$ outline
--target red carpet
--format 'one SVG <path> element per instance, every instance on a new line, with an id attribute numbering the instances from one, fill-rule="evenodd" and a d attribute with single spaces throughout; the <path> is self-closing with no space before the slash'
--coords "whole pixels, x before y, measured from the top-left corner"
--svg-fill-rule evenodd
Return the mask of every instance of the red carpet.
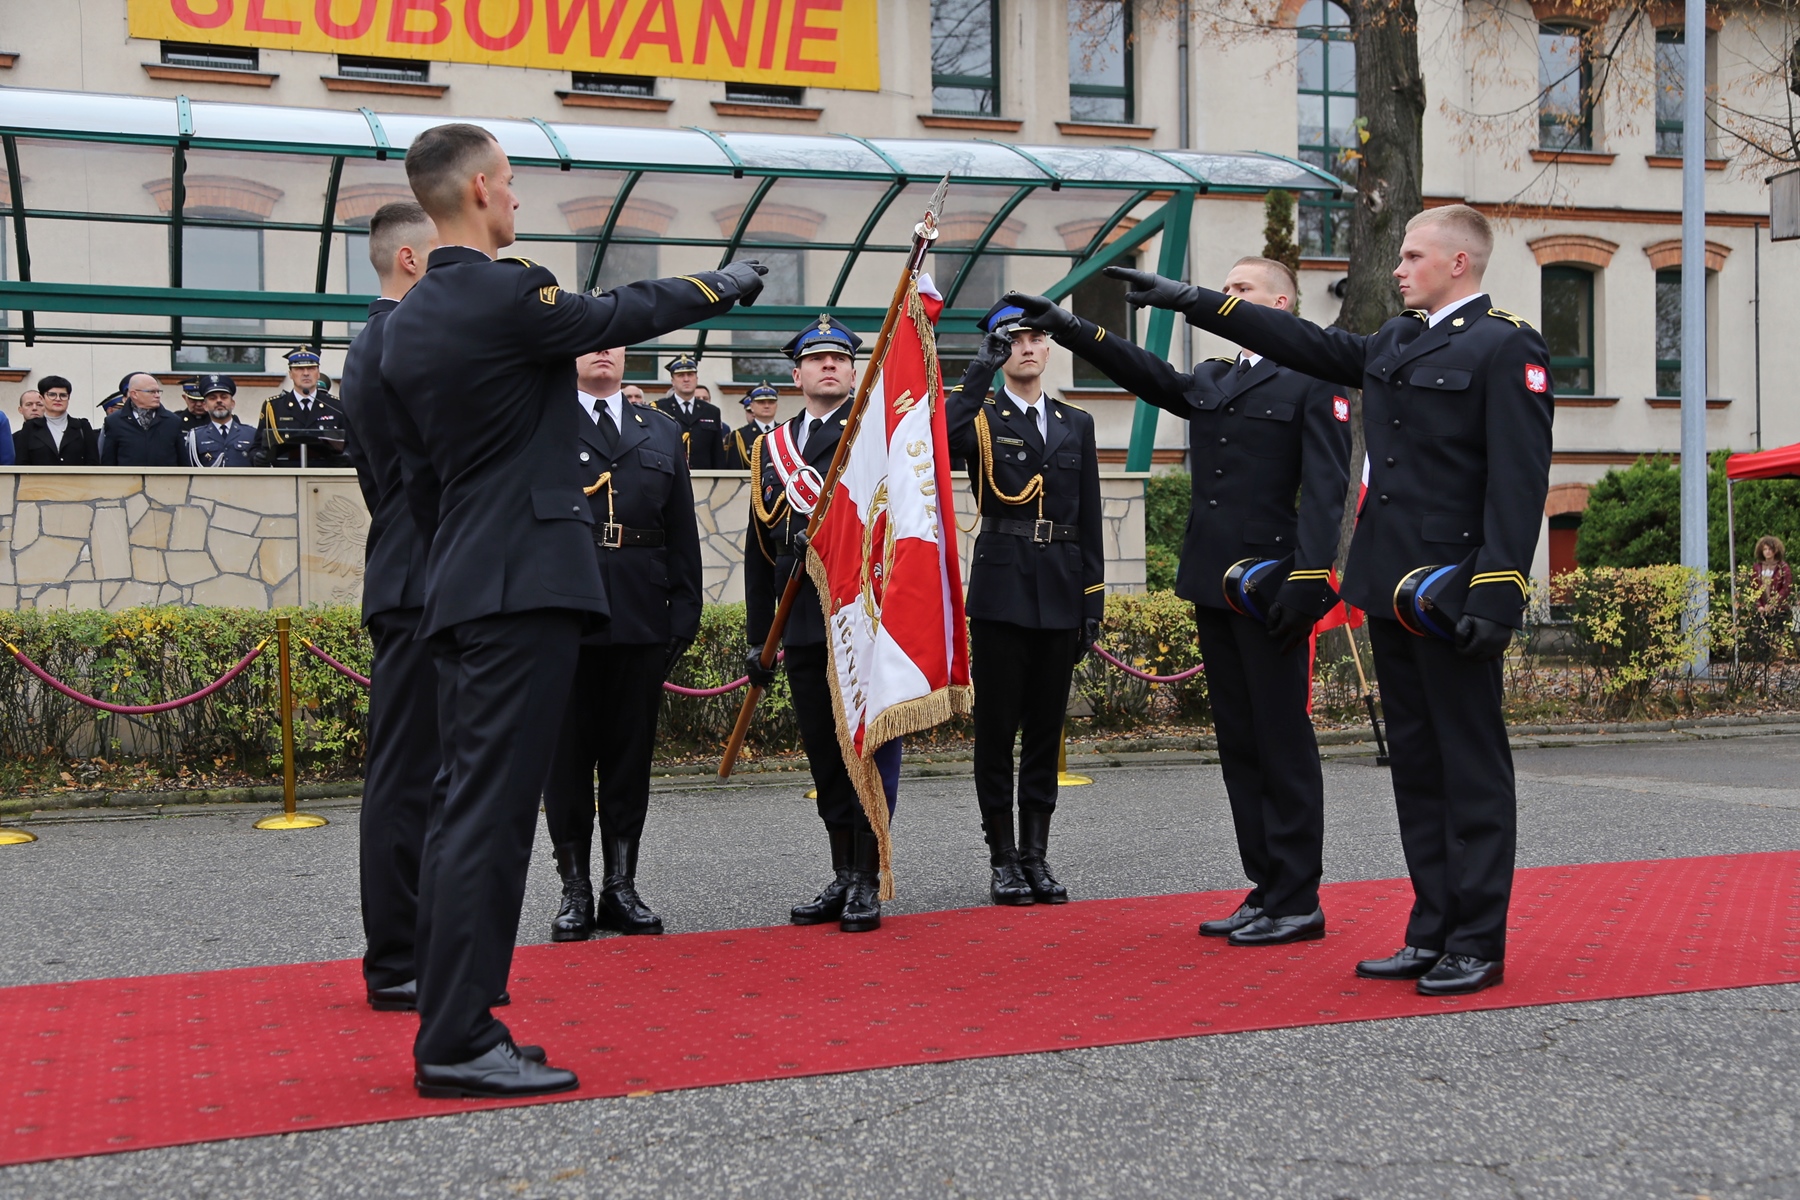
<path id="1" fill-rule="evenodd" d="M 520 949 L 505 1017 L 519 1041 L 545 1044 L 553 1062 L 578 1069 L 584 1088 L 560 1099 L 609 1096 L 920 1063 L 1273 1028 L 1771 984 L 1800 980 L 1800 852 L 1531 869 L 1517 874 L 1506 985 L 1464 1000 L 1425 1000 L 1408 986 L 1356 980 L 1353 961 L 1399 946 L 1411 894 L 1403 881 L 1343 883 L 1324 890 L 1331 934 L 1325 941 L 1265 950 L 1233 949 L 1195 935 L 1195 923 L 1230 910 L 1241 893 L 1192 894 L 1019 909 L 982 908 L 891 918 L 873 935 L 780 927 Z M 409 1081 L 414 1016 L 369 1011 L 355 962 L 327 963 L 0 989 L 0 1165 L 440 1114 L 482 1105 L 418 1099 Z"/>

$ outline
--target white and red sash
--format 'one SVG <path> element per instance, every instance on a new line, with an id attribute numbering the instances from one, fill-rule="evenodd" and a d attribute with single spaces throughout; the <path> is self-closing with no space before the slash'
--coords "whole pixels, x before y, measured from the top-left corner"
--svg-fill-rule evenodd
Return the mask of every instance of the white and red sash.
<path id="1" fill-rule="evenodd" d="M 765 437 L 765 443 L 770 449 L 769 460 L 782 484 L 791 508 L 797 513 L 810 515 L 823 495 L 824 481 L 819 472 L 804 460 L 793 440 L 790 423 L 783 423 Z"/>

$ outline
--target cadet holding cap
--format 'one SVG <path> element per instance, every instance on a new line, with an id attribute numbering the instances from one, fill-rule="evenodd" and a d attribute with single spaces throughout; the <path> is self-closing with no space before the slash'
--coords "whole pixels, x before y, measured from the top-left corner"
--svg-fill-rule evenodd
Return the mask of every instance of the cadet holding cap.
<path id="1" fill-rule="evenodd" d="M 288 363 L 291 389 L 269 396 L 263 404 L 258 430 L 260 464 L 281 467 L 348 467 L 353 464 L 343 455 L 345 418 L 341 404 L 320 381 L 320 354 L 308 347 L 299 347 L 284 355 Z"/>
<path id="2" fill-rule="evenodd" d="M 255 430 L 234 416 L 236 385 L 231 377 L 220 374 L 201 375 L 196 382 L 206 407 L 206 421 L 186 433 L 188 453 L 191 465 L 204 468 L 247 467 L 257 465 L 254 460 L 257 443 Z"/>
<path id="3" fill-rule="evenodd" d="M 805 406 L 794 418 L 751 442 L 752 508 L 746 545 L 744 586 L 749 647 L 746 668 L 752 682 L 765 689 L 774 681 L 774 668 L 764 669 L 759 659 L 784 587 L 806 553 L 805 533 L 848 418 L 855 382 L 854 356 L 863 339 L 827 313 L 788 342 L 783 350 L 794 362 L 793 379 Z M 792 907 L 790 920 L 800 926 L 838 921 L 842 932 L 866 932 L 880 927 L 878 843 L 844 764 L 837 730 L 824 611 L 814 584 L 802 566 L 798 592 L 782 635 L 783 663 L 817 795 L 817 809 L 826 828 L 834 877 L 814 900 Z M 876 753 L 900 753 L 898 738 Z"/>
<path id="4" fill-rule="evenodd" d="M 1309 712 L 1309 630 L 1338 602 L 1331 580 L 1348 480 L 1350 406 L 1339 390 L 1250 352 L 1200 363 L 1191 374 L 1040 296 L 1010 296 L 1026 312 L 1023 324 L 1042 329 L 1137 397 L 1188 422 L 1193 497 L 1174 590 L 1193 607 L 1242 868 L 1254 887 L 1231 916 L 1201 924 L 1201 935 L 1228 937 L 1234 946 L 1273 945 L 1324 937 L 1325 920 L 1319 904 L 1324 817 L 1322 771 Z M 1284 263 L 1251 256 L 1235 264 L 1224 281 L 1225 294 L 1283 310 L 1291 309 L 1297 281 Z M 1252 569 L 1259 586 L 1246 593 L 1234 581 Z"/>
<path id="5" fill-rule="evenodd" d="M 681 430 L 686 448 L 690 469 L 721 469 L 726 463 L 723 416 L 717 406 L 697 396 L 699 362 L 694 356 L 683 355 L 672 360 L 667 367 L 671 377 L 671 390 L 656 402 L 655 407 L 675 419 Z"/>
<path id="6" fill-rule="evenodd" d="M 1359 962 L 1359 976 L 1412 981 L 1427 996 L 1471 993 L 1501 983 L 1516 845 L 1516 791 L 1502 708 L 1502 656 L 1523 621 L 1523 608 L 1548 485 L 1553 408 L 1547 347 L 1536 329 L 1492 304 L 1480 285 L 1494 243 L 1488 219 L 1470 206 L 1430 208 L 1409 221 L 1395 277 L 1409 309 L 1367 336 L 1317 326 L 1237 297 L 1140 272 L 1107 268 L 1133 285 L 1127 301 L 1184 311 L 1191 323 L 1317 377 L 1362 389 L 1369 478 L 1343 580 L 1344 597 L 1367 613 L 1391 747 L 1393 784 L 1402 840 L 1415 897 L 1404 946 L 1390 957 Z M 1403 585 L 1436 576 L 1421 599 L 1402 595 Z"/>
<path id="7" fill-rule="evenodd" d="M 750 448 L 758 438 L 772 431 L 777 424 L 776 413 L 780 397 L 779 391 L 765 381 L 752 389 L 743 397 L 742 404 L 751 419 L 733 432 L 727 440 L 723 470 L 747 470 L 750 459 Z"/>
<path id="8" fill-rule="evenodd" d="M 1045 855 L 1057 794 L 1057 766 L 1072 671 L 1096 641 L 1104 608 L 1102 519 L 1094 422 L 1089 413 L 1044 395 L 1040 383 L 1052 344 L 1046 333 L 1021 323 L 1023 308 L 1003 299 L 977 323 L 987 338 L 945 405 L 951 453 L 967 461 L 981 519 L 969 579 L 967 603 L 971 673 L 976 695 L 974 765 L 977 797 L 992 870 L 991 897 L 998 904 L 1065 903 L 1068 894 L 1051 872 Z M 1018 836 L 1013 827 L 1015 736 L 1020 739 L 1017 785 Z M 996 370 L 1006 381 L 996 396 L 988 394 Z"/>

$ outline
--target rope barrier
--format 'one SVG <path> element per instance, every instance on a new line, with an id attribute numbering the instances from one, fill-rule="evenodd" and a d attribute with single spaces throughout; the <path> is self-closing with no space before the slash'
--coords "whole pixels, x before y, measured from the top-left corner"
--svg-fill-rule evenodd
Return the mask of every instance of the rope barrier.
<path id="1" fill-rule="evenodd" d="M 194 703 L 216 692 L 237 678 L 267 647 L 266 638 L 218 679 L 189 696 L 152 705 L 117 705 L 89 696 L 57 680 L 10 642 L 4 643 L 16 660 L 37 678 L 65 696 L 96 709 L 120 715 L 146 715 L 165 712 Z"/>
<path id="2" fill-rule="evenodd" d="M 684 687 L 665 681 L 663 685 L 664 690 L 677 695 L 693 698 L 712 698 L 734 691 L 748 684 L 750 678 L 746 675 L 720 687 L 697 689 Z M 776 662 L 781 662 L 785 656 L 785 651 L 776 656 Z"/>
<path id="3" fill-rule="evenodd" d="M 1131 666 L 1095 644 L 1092 648 L 1096 655 L 1128 675 L 1143 681 L 1160 684 L 1179 683 L 1191 678 L 1203 670 L 1203 663 L 1173 675 L 1160 676 L 1144 672 Z"/>
<path id="4" fill-rule="evenodd" d="M 339 661 L 306 639 L 302 639 L 302 647 L 334 670 L 365 688 L 371 687 L 371 678 L 357 672 Z"/>

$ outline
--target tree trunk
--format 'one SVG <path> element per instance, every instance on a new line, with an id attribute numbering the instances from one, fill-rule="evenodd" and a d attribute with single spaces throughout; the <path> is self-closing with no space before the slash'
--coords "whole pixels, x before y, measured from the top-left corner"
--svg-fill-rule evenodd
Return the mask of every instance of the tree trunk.
<path id="1" fill-rule="evenodd" d="M 1414 0 L 1347 0 L 1356 54 L 1358 109 L 1365 136 L 1356 175 L 1357 199 L 1352 218 L 1351 252 L 1345 294 L 1335 326 L 1363 334 L 1371 333 L 1402 310 L 1400 298 L 1391 273 L 1398 261 L 1406 223 L 1422 209 L 1422 126 L 1426 100 L 1417 44 L 1418 19 Z M 1340 540 L 1340 563 L 1348 551 L 1365 451 L 1360 395 L 1353 396 L 1351 483 Z"/>

